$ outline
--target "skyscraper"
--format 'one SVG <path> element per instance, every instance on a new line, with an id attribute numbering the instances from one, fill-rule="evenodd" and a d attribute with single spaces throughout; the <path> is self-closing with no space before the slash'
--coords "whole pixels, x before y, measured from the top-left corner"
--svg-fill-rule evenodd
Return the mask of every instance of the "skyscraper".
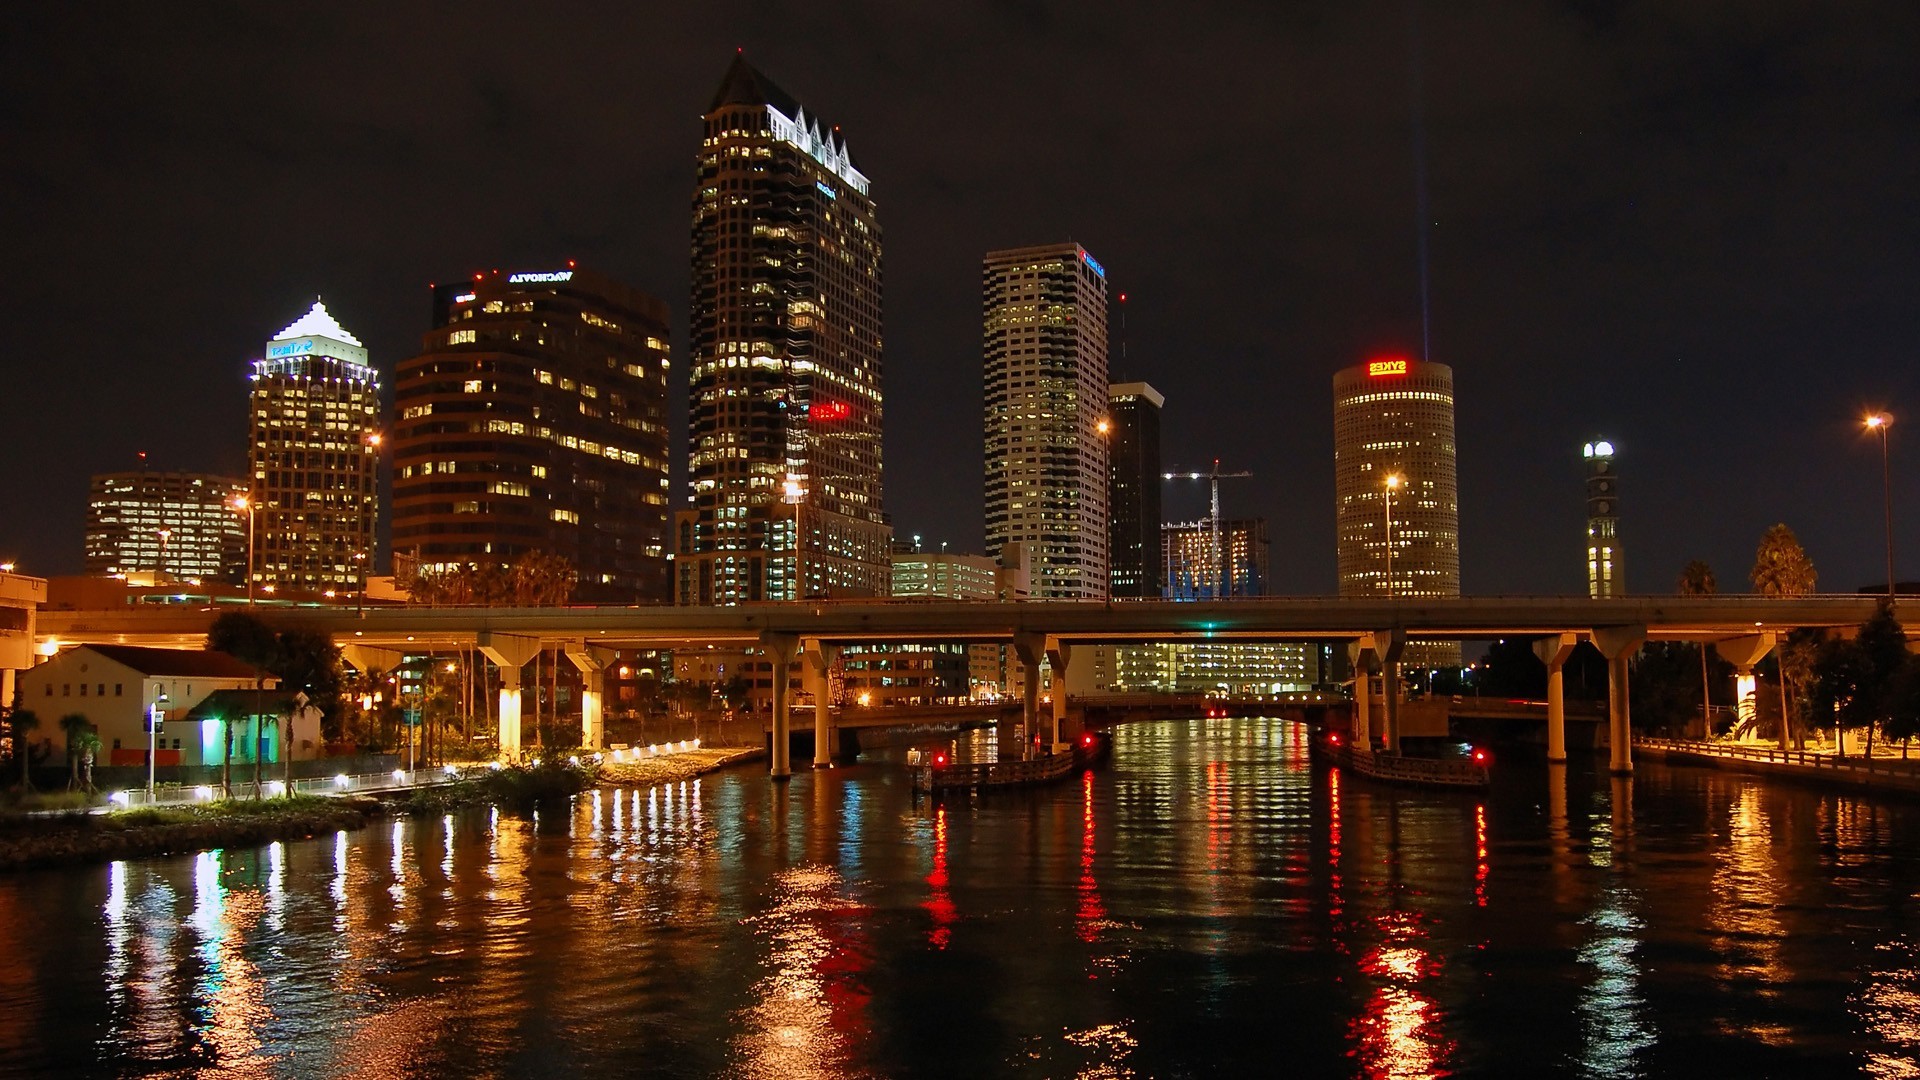
<path id="1" fill-rule="evenodd" d="M 1180 600 L 1198 600 L 1266 596 L 1270 546 L 1264 517 L 1221 521 L 1219 532 L 1219 551 L 1214 548 L 1214 532 L 1211 522 L 1169 523 L 1162 527 L 1162 562 L 1165 575 L 1165 598 Z"/>
<path id="2" fill-rule="evenodd" d="M 1107 448 L 1099 428 L 1108 411 L 1107 286 L 1104 268 L 1076 243 L 1070 243 L 989 252 L 983 266 L 985 393 L 985 493 L 987 550 L 994 556 L 1009 542 L 1027 544 L 1032 559 L 1032 595 L 1042 599 L 1099 599 L 1108 595 Z"/>
<path id="3" fill-rule="evenodd" d="M 525 552 L 561 555 L 574 565 L 576 599 L 605 603 L 667 602 L 670 598 L 667 551 L 669 311 L 664 302 L 571 264 L 564 269 L 478 275 L 471 281 L 435 287 L 433 327 L 423 338 L 422 352 L 397 366 L 393 550 L 428 574 L 467 566 L 505 566 Z"/>
<path id="4" fill-rule="evenodd" d="M 251 430 L 249 458 L 252 544 L 251 576 L 259 585 L 311 592 L 360 589 L 371 569 L 378 504 L 377 488 L 379 381 L 365 348 L 317 301 L 310 310 L 267 342 L 264 358 L 252 362 Z"/>
<path id="5" fill-rule="evenodd" d="M 1161 518 L 1160 417 L 1165 398 L 1146 382 L 1112 384 L 1108 393 L 1110 426 L 1108 433 L 1109 573 L 1111 594 L 1116 597 L 1158 597 L 1161 593 L 1161 560 L 1157 557 Z"/>
<path id="6" fill-rule="evenodd" d="M 235 509 L 235 499 L 248 491 L 245 479 L 193 473 L 133 471 L 92 476 L 85 539 L 85 572 L 90 575 L 125 577 L 151 574 L 154 580 L 187 580 L 207 582 L 240 582 L 244 580 L 245 516 Z"/>
<path id="7" fill-rule="evenodd" d="M 1446 365 L 1389 356 L 1343 369 L 1333 377 L 1339 595 L 1373 597 L 1446 597 L 1459 595 L 1459 553 L 1452 372 Z M 1409 644 L 1407 666 L 1449 666 L 1459 664 L 1458 643 Z"/>
<path id="8" fill-rule="evenodd" d="M 822 596 L 885 596 L 889 585 L 891 528 L 882 501 L 882 394 L 881 233 L 867 177 L 857 168 L 837 127 L 827 124 L 737 56 L 706 113 L 692 209 L 690 506 L 679 527 L 676 595 L 681 603 L 716 604 Z"/>
<path id="9" fill-rule="evenodd" d="M 1625 595 L 1623 556 L 1618 537 L 1618 497 L 1617 476 L 1613 468 L 1614 448 L 1609 441 L 1599 440 L 1585 445 L 1583 454 L 1589 469 L 1586 483 L 1588 508 L 1586 558 L 1590 597 L 1597 598 Z"/>

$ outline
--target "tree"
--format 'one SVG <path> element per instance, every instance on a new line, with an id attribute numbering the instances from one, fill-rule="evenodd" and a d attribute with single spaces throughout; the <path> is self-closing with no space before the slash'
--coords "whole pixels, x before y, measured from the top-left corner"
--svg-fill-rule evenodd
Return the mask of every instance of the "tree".
<path id="1" fill-rule="evenodd" d="M 1704 597 L 1717 594 L 1717 581 L 1709 564 L 1701 560 L 1691 560 L 1683 567 L 1677 585 L 1677 591 L 1684 596 Z M 1709 668 L 1708 663 L 1708 646 L 1703 641 L 1697 647 L 1699 653 L 1702 687 L 1702 734 L 1708 738 L 1712 735 Z"/>
<path id="2" fill-rule="evenodd" d="M 31 790 L 29 764 L 31 755 L 27 740 L 29 733 L 38 728 L 40 721 L 37 715 L 29 710 L 16 706 L 11 711 L 7 719 L 8 732 L 14 756 L 19 764 L 21 776 L 21 791 L 22 795 Z"/>
<path id="3" fill-rule="evenodd" d="M 1776 524 L 1766 531 L 1758 547 L 1750 578 L 1756 592 L 1769 597 L 1788 597 L 1808 595 L 1813 592 L 1817 581 L 1817 573 L 1813 563 L 1790 528 L 1784 524 Z"/>
<path id="4" fill-rule="evenodd" d="M 1907 758 L 1909 740 L 1913 735 L 1920 734 L 1920 656 L 1908 655 L 1901 664 L 1891 685 L 1888 703 L 1888 715 L 1885 721 L 1885 733 L 1889 739 L 1899 739 L 1902 744 L 1902 757 Z"/>
<path id="5" fill-rule="evenodd" d="M 1911 716 L 1913 656 L 1906 650 L 1905 633 L 1885 600 L 1851 640 L 1833 640 L 1820 647 L 1815 663 L 1811 691 L 1815 720 L 1831 719 L 1839 730 L 1840 747 L 1844 753 L 1844 730 L 1864 726 L 1867 730 L 1867 755 L 1871 755 L 1875 728 L 1883 728 L 1890 738 L 1906 738 L 1911 732 L 1906 717 Z"/>
<path id="6" fill-rule="evenodd" d="M 65 735 L 67 756 L 70 770 L 69 791 L 80 787 L 80 742 L 83 735 L 91 733 L 94 727 L 84 714 L 71 713 L 59 719 L 59 726 Z"/>
<path id="7" fill-rule="evenodd" d="M 92 780 L 92 771 L 102 744 L 97 732 L 90 728 L 79 736 L 74 747 L 69 751 L 77 753 L 80 764 L 81 789 L 90 794 L 95 790 Z"/>

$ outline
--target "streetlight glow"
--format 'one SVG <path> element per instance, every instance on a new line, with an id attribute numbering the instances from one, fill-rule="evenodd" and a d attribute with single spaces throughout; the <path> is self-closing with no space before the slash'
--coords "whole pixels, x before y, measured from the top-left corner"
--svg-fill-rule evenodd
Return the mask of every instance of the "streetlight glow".
<path id="1" fill-rule="evenodd" d="M 1891 505 L 1891 487 L 1888 439 L 1893 418 L 1886 412 L 1876 412 L 1863 418 L 1863 428 L 1879 435 L 1882 451 L 1883 473 L 1883 502 L 1885 522 L 1885 539 L 1887 582 L 1887 593 L 1889 598 L 1894 597 L 1896 588 L 1893 553 L 1893 521 Z"/>

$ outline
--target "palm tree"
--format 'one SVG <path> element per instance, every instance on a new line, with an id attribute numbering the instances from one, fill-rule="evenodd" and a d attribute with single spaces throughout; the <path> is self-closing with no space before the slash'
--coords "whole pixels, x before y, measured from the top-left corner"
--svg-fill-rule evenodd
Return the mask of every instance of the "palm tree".
<path id="1" fill-rule="evenodd" d="M 1817 583 L 1817 573 L 1813 563 L 1790 528 L 1782 523 L 1768 528 L 1759 545 L 1750 579 L 1756 591 L 1766 596 L 1789 597 L 1811 594 Z M 1803 735 L 1794 729 L 1789 693 L 1790 683 L 1795 690 L 1794 697 L 1803 697 L 1812 678 L 1815 646 L 1809 641 L 1790 640 L 1777 647 L 1777 665 L 1780 676 L 1783 738 L 1790 730 L 1797 745 L 1803 741 Z"/>
<path id="2" fill-rule="evenodd" d="M 40 722 L 38 716 L 30 710 L 14 707 L 8 717 L 8 731 L 15 758 L 19 762 L 21 774 L 21 791 L 22 795 L 31 790 L 29 770 L 30 751 L 27 742 L 27 734 L 37 728 Z"/>
<path id="3" fill-rule="evenodd" d="M 80 763 L 78 750 L 81 736 L 92 731 L 92 725 L 84 714 L 71 713 L 59 719 L 59 726 L 65 734 L 67 756 L 70 768 L 69 791 L 79 787 L 80 780 L 79 771 Z"/>
<path id="4" fill-rule="evenodd" d="M 80 763 L 81 789 L 90 794 L 95 790 L 92 780 L 92 770 L 102 745 L 101 741 L 97 733 L 90 728 L 86 731 L 81 733 L 70 752 L 77 752 Z"/>
<path id="5" fill-rule="evenodd" d="M 1678 583 L 1678 593 L 1687 596 L 1709 596 L 1717 594 L 1717 582 L 1711 567 L 1703 560 L 1691 560 L 1683 567 Z M 1703 691 L 1703 737 L 1712 737 L 1712 728 L 1710 714 L 1710 684 L 1707 654 L 1707 643 L 1699 643 Z"/>

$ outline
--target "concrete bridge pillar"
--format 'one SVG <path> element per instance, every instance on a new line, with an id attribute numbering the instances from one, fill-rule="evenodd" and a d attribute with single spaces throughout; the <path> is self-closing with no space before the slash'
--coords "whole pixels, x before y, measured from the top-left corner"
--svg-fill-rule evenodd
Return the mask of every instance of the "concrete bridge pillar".
<path id="1" fill-rule="evenodd" d="M 1375 657 L 1370 637 L 1348 643 L 1348 653 L 1354 673 L 1354 696 L 1352 742 L 1355 747 L 1372 751 L 1372 741 L 1370 722 L 1371 672 Z"/>
<path id="2" fill-rule="evenodd" d="M 1034 735 L 1038 729 L 1039 668 L 1046 651 L 1046 642 L 1042 635 L 1023 633 L 1016 635 L 1013 642 L 1014 650 L 1023 667 L 1023 692 L 1022 759 L 1033 758 Z"/>
<path id="3" fill-rule="evenodd" d="M 1609 663 L 1609 699 L 1610 771 L 1617 776 L 1631 775 L 1633 768 L 1632 762 L 1629 679 L 1631 658 L 1646 638 L 1646 627 L 1641 625 L 1594 628 L 1591 640 Z"/>
<path id="4" fill-rule="evenodd" d="M 583 675 L 582 709 L 582 747 L 596 752 L 604 748 L 605 669 L 617 655 L 611 650 L 592 647 L 583 642 L 569 642 L 564 650 L 569 659 Z"/>
<path id="5" fill-rule="evenodd" d="M 1399 713 L 1400 695 L 1400 660 L 1405 644 L 1405 631 L 1395 628 L 1374 632 L 1371 636 L 1382 670 L 1384 729 L 1384 748 L 1386 753 L 1399 754 L 1401 747 Z"/>
<path id="6" fill-rule="evenodd" d="M 1053 675 L 1051 743 L 1051 753 L 1061 753 L 1065 748 L 1061 741 L 1062 726 L 1068 709 L 1067 671 L 1071 658 L 1070 645 L 1054 637 L 1048 637 L 1046 643 L 1046 652 Z"/>
<path id="7" fill-rule="evenodd" d="M 1550 764 L 1564 764 L 1567 759 L 1565 742 L 1564 665 L 1578 643 L 1578 636 L 1570 632 L 1534 640 L 1532 647 L 1547 669 L 1547 759 Z"/>
<path id="8" fill-rule="evenodd" d="M 1753 669 L 1777 645 L 1777 636 L 1772 631 L 1714 642 L 1713 649 L 1736 669 L 1736 707 L 1744 720 L 1751 716 L 1744 711 L 1744 703 L 1754 695 L 1757 684 Z M 1778 741 L 1782 750 L 1791 749 L 1790 727 L 1786 718 L 1783 699 L 1782 722 Z M 1705 733 L 1705 737 L 1711 737 L 1711 731 Z"/>
<path id="9" fill-rule="evenodd" d="M 796 635 L 779 633 L 762 633 L 761 646 L 771 662 L 773 715 L 770 754 L 770 776 L 776 781 L 785 781 L 791 777 L 790 754 L 790 695 L 789 682 L 791 665 L 798 643 Z"/>
<path id="10" fill-rule="evenodd" d="M 840 649 L 838 645 L 826 644 L 817 639 L 806 639 L 801 642 L 803 662 L 803 681 L 814 703 L 814 768 L 828 768 L 832 763 L 834 725 L 831 716 L 830 685 L 829 673 L 832 665 L 838 657 Z"/>
<path id="11" fill-rule="evenodd" d="M 507 761 L 517 761 L 521 755 L 521 675 L 523 666 L 540 653 L 541 644 L 538 638 L 483 630 L 476 635 L 476 646 L 500 671 L 498 745 L 500 758 Z"/>

